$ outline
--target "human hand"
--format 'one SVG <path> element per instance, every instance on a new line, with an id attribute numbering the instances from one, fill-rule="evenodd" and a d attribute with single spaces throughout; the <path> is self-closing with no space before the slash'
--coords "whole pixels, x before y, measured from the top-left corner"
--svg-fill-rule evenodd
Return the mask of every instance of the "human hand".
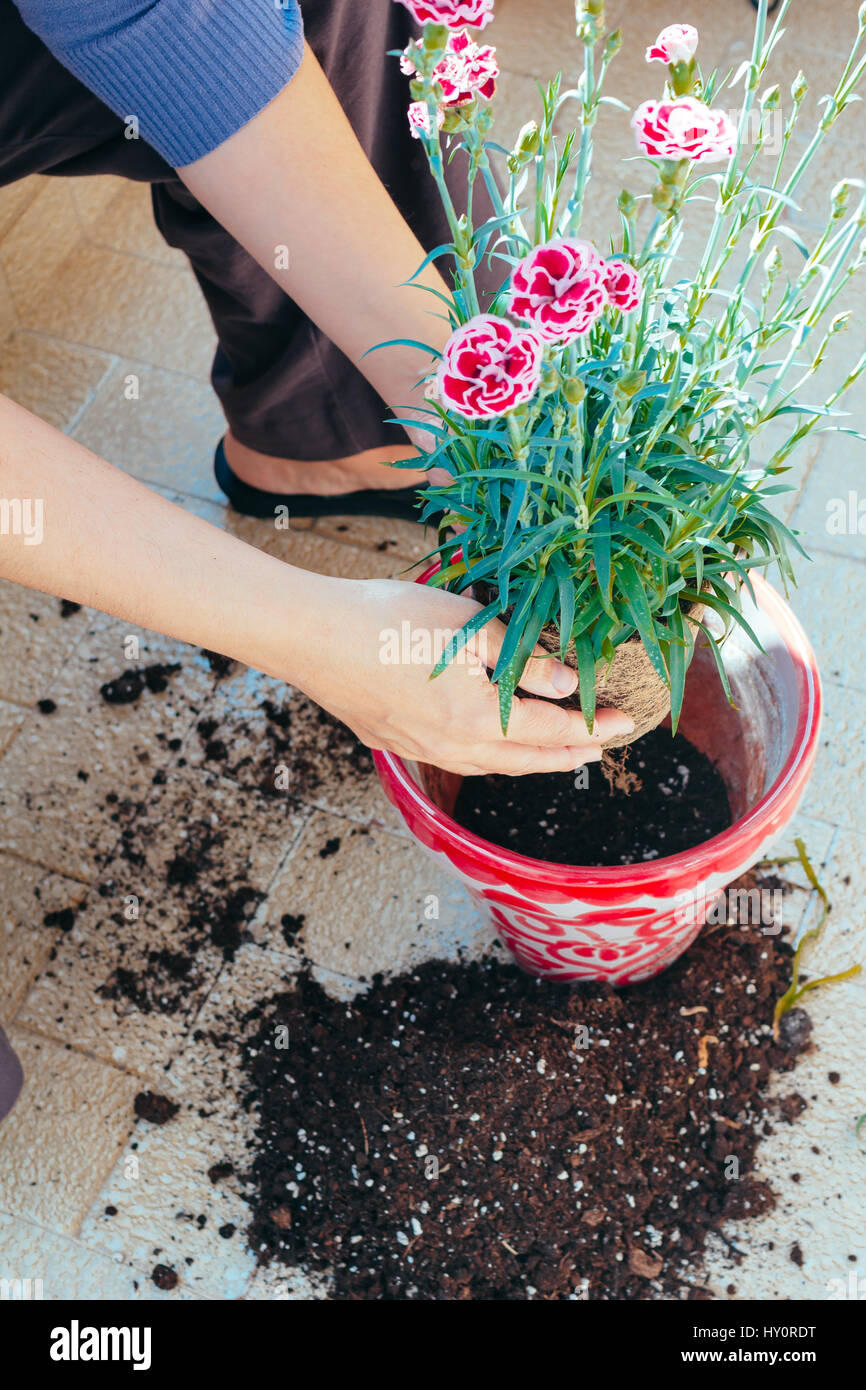
<path id="1" fill-rule="evenodd" d="M 541 652 L 528 663 L 520 684 L 523 691 L 544 698 L 514 700 L 506 738 L 501 732 L 497 691 L 488 680 L 506 629 L 498 620 L 487 625 L 440 675 L 430 680 L 431 672 L 449 637 L 481 606 L 469 598 L 398 581 L 326 581 L 316 608 L 322 636 L 314 662 L 298 681 L 311 697 L 349 726 L 366 745 L 466 775 L 501 773 L 512 775 L 570 770 L 601 759 L 601 744 L 612 736 L 633 731 L 632 720 L 610 708 L 598 713 L 593 734 L 588 735 L 581 712 L 560 708 L 553 702 L 575 692 L 577 673 Z"/>

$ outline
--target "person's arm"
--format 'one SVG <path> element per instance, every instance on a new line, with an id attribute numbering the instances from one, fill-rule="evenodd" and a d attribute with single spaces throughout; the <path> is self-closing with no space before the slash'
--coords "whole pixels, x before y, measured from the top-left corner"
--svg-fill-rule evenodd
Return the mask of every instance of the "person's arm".
<path id="1" fill-rule="evenodd" d="M 426 402 L 416 382 L 435 366 L 429 354 L 408 348 L 368 349 L 394 339 L 413 339 L 442 350 L 450 331 L 445 306 L 423 287 L 447 294 L 449 289 L 432 262 L 411 286 L 405 284 L 419 269 L 426 255 L 370 164 L 314 54 L 307 46 L 299 70 L 280 94 L 244 127 L 204 157 L 177 171 L 191 191 L 343 352 L 355 363 L 401 419 Z M 277 251 L 288 249 L 288 268 Z"/>
<path id="2" fill-rule="evenodd" d="M 496 695 L 479 662 L 457 663 L 430 682 L 431 661 L 389 661 L 386 634 L 408 621 L 413 633 L 427 634 L 434 651 L 436 633 L 457 629 L 478 606 L 468 599 L 395 581 L 339 580 L 300 570 L 254 548 L 182 510 L 8 400 L 0 396 L 0 497 L 43 500 L 43 524 L 40 544 L 16 534 L 0 534 L 0 576 L 95 607 L 139 625 L 220 652 L 295 685 L 350 726 L 368 744 L 465 773 L 565 770 L 599 757 L 599 741 L 631 726 L 625 717 L 604 711 L 593 739 L 588 738 L 581 716 L 543 700 L 516 702 L 507 741 L 500 735 Z M 553 698 L 574 689 L 575 676 L 550 658 L 531 662 L 523 688 Z M 488 631 L 487 658 L 494 661 L 503 630 L 498 624 Z M 562 675 L 564 689 L 557 692 L 551 681 Z"/>

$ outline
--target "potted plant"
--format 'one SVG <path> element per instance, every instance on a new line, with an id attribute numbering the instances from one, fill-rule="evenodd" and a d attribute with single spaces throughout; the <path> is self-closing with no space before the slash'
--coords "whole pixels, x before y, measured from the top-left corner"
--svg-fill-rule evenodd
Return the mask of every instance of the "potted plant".
<path id="1" fill-rule="evenodd" d="M 594 125 L 604 103 L 627 110 L 603 89 L 623 35 L 606 31 L 603 0 L 576 0 L 576 27 L 585 62 L 577 89 L 565 92 L 559 75 L 542 92 L 541 119 L 524 127 L 510 152 L 490 140 L 496 53 L 461 26 L 487 27 L 494 0 L 403 0 L 425 28 L 400 58 L 411 85 L 410 121 L 443 197 L 453 242 L 431 253 L 452 263 L 451 337 L 435 364 L 428 387 L 431 446 L 420 464 L 445 476 L 427 489 L 424 519 L 442 514 L 437 559 L 424 582 L 479 597 L 483 607 L 445 646 L 438 673 L 488 621 L 502 617 L 508 627 L 493 673 L 505 731 L 516 684 L 537 642 L 578 669 L 580 707 L 591 731 L 597 706 L 614 705 L 633 716 L 636 738 L 668 717 L 675 732 L 682 722 L 689 669 L 698 649 L 710 656 L 728 701 L 734 700 L 727 653 L 735 649 L 743 693 L 743 638 L 759 660 L 762 644 L 754 618 L 772 609 L 788 655 L 818 688 L 808 643 L 757 575 L 773 565 L 787 583 L 800 542 L 770 507 L 796 448 L 814 431 L 842 428 L 838 399 L 866 368 L 866 353 L 848 367 L 823 399 L 811 400 L 809 386 L 831 343 L 851 316 L 838 308 L 849 280 L 866 262 L 866 201 L 861 180 L 845 180 L 833 190 L 825 228 L 810 249 L 785 220 L 809 167 L 863 78 L 866 6 L 861 8 L 852 52 L 805 145 L 794 144 L 808 87 L 800 73 L 786 98 L 763 80 L 789 5 L 768 25 L 766 0 L 759 1 L 751 58 L 733 73 L 702 72 L 694 27 L 669 25 L 645 56 L 667 70 L 663 91 L 630 114 L 639 160 L 651 169 L 649 185 L 618 196 L 620 236 L 603 252 L 580 235 L 592 167 Z M 714 208 L 713 220 L 696 270 L 680 263 L 684 220 L 698 199 Z M 468 213 L 458 216 L 443 180 L 443 161 L 457 145 L 468 154 Z M 480 305 L 474 276 L 483 256 L 502 266 L 502 285 L 491 304 Z M 471 191 L 482 178 L 494 203 L 495 217 L 474 227 Z M 580 126 L 559 140 L 554 122 L 569 102 L 577 105 Z M 789 706 L 792 718 L 817 724 L 817 696 Z M 798 753 L 806 772 L 815 748 Z M 448 525 L 461 530 L 457 549 Z"/>
<path id="2" fill-rule="evenodd" d="M 787 158 L 808 84 L 798 76 L 786 117 L 778 87 L 761 92 L 763 74 L 779 38 L 787 5 L 768 33 L 765 4 L 758 14 L 752 58 L 738 73 L 703 75 L 696 59 L 697 30 L 671 25 L 647 52 L 647 60 L 667 67 L 665 90 L 632 114 L 638 151 L 653 172 L 651 192 L 620 194 L 621 243 L 606 255 L 579 235 L 592 164 L 594 127 L 621 33 L 605 33 L 603 0 L 577 0 L 576 14 L 585 70 L 577 91 L 563 91 L 558 76 L 544 92 L 542 120 L 525 127 L 510 154 L 490 141 L 495 53 L 453 25 L 492 19 L 492 0 L 445 3 L 405 0 L 425 25 L 423 38 L 401 57 L 412 84 L 409 117 L 443 197 L 454 242 L 432 254 L 450 259 L 453 276 L 452 334 L 430 386 L 430 431 L 436 441 L 420 465 L 448 470 L 448 481 L 428 488 L 424 516 L 462 527 L 460 557 L 445 534 L 432 584 L 482 595 L 486 605 L 443 652 L 440 670 L 487 620 L 508 615 L 508 633 L 492 676 L 500 695 L 503 728 L 524 665 L 538 639 L 579 669 L 581 708 L 591 730 L 596 704 L 620 706 L 635 719 L 637 738 L 671 712 L 676 730 L 696 632 L 703 632 L 724 677 L 723 634 L 743 620 L 741 597 L 755 570 L 775 565 L 788 580 L 798 540 L 770 509 L 791 454 L 811 431 L 835 427 L 836 400 L 866 367 L 863 356 L 824 402 L 805 397 L 811 375 L 850 315 L 830 313 L 865 256 L 863 186 L 847 180 L 834 191 L 826 229 L 810 252 L 782 220 L 827 133 L 851 100 L 864 70 L 862 14 L 854 51 L 804 153 Z M 477 228 L 455 211 L 442 175 L 443 160 L 457 144 L 468 152 L 469 208 L 476 179 L 484 178 L 498 215 Z M 684 217 L 693 199 L 715 201 L 716 214 L 697 273 L 686 276 L 678 259 Z M 502 265 L 502 288 L 486 313 L 480 313 L 473 272 L 485 255 Z M 582 125 L 560 144 L 553 132 L 560 110 L 577 101 Z M 803 252 L 797 275 L 784 273 L 781 249 L 787 243 Z M 790 428 L 758 462 L 763 434 L 783 421 Z M 502 194 L 490 163 L 504 153 L 508 178 Z M 745 245 L 737 279 L 723 288 L 723 276 Z M 723 618 L 721 637 L 701 621 L 707 609 Z M 655 213 L 645 235 L 637 227 L 642 202 Z M 753 171 L 773 150 L 766 181 Z M 718 102 L 739 103 L 737 124 Z"/>

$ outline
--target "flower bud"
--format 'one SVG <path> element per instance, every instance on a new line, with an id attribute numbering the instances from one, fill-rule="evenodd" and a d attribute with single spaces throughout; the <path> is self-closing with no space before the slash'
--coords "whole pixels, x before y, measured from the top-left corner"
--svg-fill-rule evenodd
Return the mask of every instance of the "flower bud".
<path id="1" fill-rule="evenodd" d="M 562 393 L 567 402 L 574 407 L 579 406 L 585 398 L 586 390 L 584 383 L 579 377 L 564 379 L 562 382 Z"/>
<path id="2" fill-rule="evenodd" d="M 558 389 L 560 382 L 559 372 L 551 361 L 545 361 L 542 370 L 541 378 L 539 386 L 539 394 L 543 396 L 549 395 Z"/>
<path id="3" fill-rule="evenodd" d="M 783 263 L 781 253 L 778 246 L 774 246 L 765 260 L 764 264 L 764 268 L 768 283 L 772 284 L 782 269 Z"/>
<path id="4" fill-rule="evenodd" d="M 456 106 L 443 106 L 442 111 L 441 129 L 448 135 L 466 129 L 468 124 L 471 120 L 476 108 L 476 103 L 472 101 Z"/>
<path id="5" fill-rule="evenodd" d="M 523 125 L 519 133 L 514 147 L 507 161 L 510 172 L 514 174 L 534 157 L 538 151 L 540 143 L 540 132 L 537 122 L 533 120 Z"/>
<path id="6" fill-rule="evenodd" d="M 465 212 L 458 219 L 455 235 L 455 249 L 459 257 L 466 257 L 472 251 L 472 230 Z"/>
<path id="7" fill-rule="evenodd" d="M 838 220 L 844 216 L 854 185 L 847 179 L 843 179 L 833 187 L 831 194 L 832 221 Z"/>
<path id="8" fill-rule="evenodd" d="M 793 82 L 790 89 L 792 98 L 797 105 L 800 105 L 804 99 L 808 91 L 808 83 L 801 69 Z"/>
<path id="9" fill-rule="evenodd" d="M 577 0 L 575 11 L 578 38 L 583 42 L 594 44 L 602 34 L 604 26 L 604 0 Z"/>
<path id="10" fill-rule="evenodd" d="M 861 5 L 858 14 L 859 26 L 859 30 L 861 37 L 866 31 L 866 3 Z"/>
<path id="11" fill-rule="evenodd" d="M 625 218 L 630 219 L 635 215 L 637 208 L 637 204 L 635 199 L 628 190 L 623 189 L 620 193 L 617 202 L 617 206 L 619 211 Z"/>
<path id="12" fill-rule="evenodd" d="M 524 156 L 533 156 L 538 152 L 540 141 L 540 134 L 538 125 L 536 121 L 532 120 L 524 124 L 519 133 L 516 148 L 516 152 Z"/>
<path id="13" fill-rule="evenodd" d="M 623 37 L 622 30 L 618 28 L 609 34 L 605 42 L 603 50 L 603 56 L 604 60 L 609 61 L 619 52 L 623 45 Z"/>
<path id="14" fill-rule="evenodd" d="M 623 375 L 617 382 L 615 388 L 615 395 L 625 399 L 630 399 L 646 385 L 646 373 L 638 370 L 631 370 Z"/>
<path id="15" fill-rule="evenodd" d="M 777 83 L 762 94 L 760 101 L 760 106 L 763 111 L 773 111 L 778 108 L 780 101 L 780 88 Z"/>
<path id="16" fill-rule="evenodd" d="M 675 199 L 675 195 L 674 190 L 670 186 L 660 182 L 655 185 L 652 192 L 652 201 L 655 207 L 661 211 L 669 211 L 673 206 Z"/>

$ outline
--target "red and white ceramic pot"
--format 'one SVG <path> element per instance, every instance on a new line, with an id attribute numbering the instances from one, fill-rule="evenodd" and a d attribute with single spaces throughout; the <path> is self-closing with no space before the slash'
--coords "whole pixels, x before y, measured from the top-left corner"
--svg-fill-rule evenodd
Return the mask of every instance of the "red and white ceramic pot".
<path id="1" fill-rule="evenodd" d="M 795 812 L 811 772 L 818 747 L 822 699 L 818 672 L 811 646 L 787 602 L 764 580 L 754 578 L 756 604 L 747 599 L 743 611 L 762 642 L 762 653 L 736 628 L 725 644 L 726 664 L 736 705 L 728 705 L 707 649 L 697 648 L 689 675 L 680 728 L 685 737 L 712 760 L 724 778 L 735 820 L 727 830 L 688 851 L 621 868 L 550 864 L 503 849 L 464 829 L 451 816 L 462 779 L 432 766 L 410 763 L 390 753 L 375 753 L 377 769 L 386 794 L 402 816 L 411 834 L 438 862 L 458 877 L 490 918 L 499 937 L 525 970 L 564 982 L 603 979 L 618 987 L 650 978 L 674 962 L 698 935 L 711 905 L 734 879 L 768 855 Z"/>

